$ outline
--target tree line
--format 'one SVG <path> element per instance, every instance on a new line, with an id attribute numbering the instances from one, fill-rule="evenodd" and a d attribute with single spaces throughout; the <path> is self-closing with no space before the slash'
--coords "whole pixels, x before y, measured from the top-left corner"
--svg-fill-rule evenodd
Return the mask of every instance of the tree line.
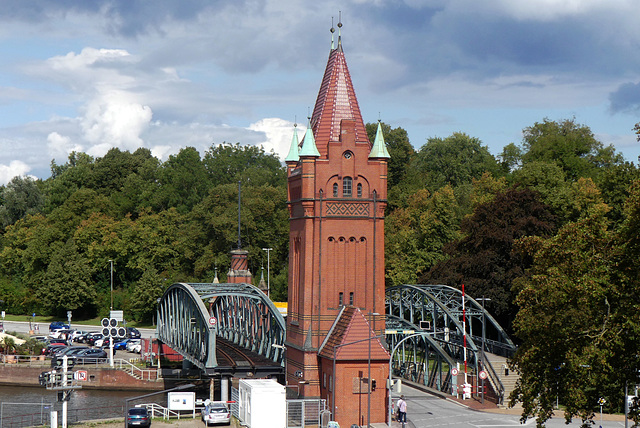
<path id="1" fill-rule="evenodd" d="M 468 295 L 487 298 L 486 307 L 520 345 L 513 363 L 522 376 L 513 398 L 523 402 L 523 414 L 538 417 L 540 424 L 548 418 L 556 399 L 567 405 L 567 416 L 592 417 L 598 397 L 605 396 L 612 409 L 621 409 L 623 383 L 634 381 L 640 353 L 637 337 L 640 329 L 637 292 L 639 279 L 640 170 L 609 146 L 602 145 L 587 126 L 570 119 L 556 121 L 545 119 L 524 129 L 522 141 L 505 146 L 497 157 L 478 139 L 459 132 L 445 138 L 430 138 L 420 147 L 414 149 L 405 130 L 382 124 L 389 155 L 388 204 L 385 227 L 386 285 L 436 283 L 460 287 L 463 282 Z M 0 298 L 4 309 L 11 313 L 35 313 L 62 316 L 71 309 L 76 319 L 107 315 L 110 304 L 110 259 L 114 264 L 114 306 L 140 321 L 151 321 L 157 299 L 171 282 L 211 282 L 216 274 L 223 283 L 230 263 L 229 251 L 237 246 L 238 182 L 242 184 L 241 245 L 249 251 L 250 268 L 257 282 L 267 262 L 264 247 L 272 248 L 270 263 L 272 299 L 284 301 L 287 296 L 288 225 L 286 171 L 278 157 L 257 147 L 226 143 L 209 149 L 203 154 L 188 146 L 162 163 L 145 148 L 131 153 L 114 148 L 98 159 L 83 153 L 70 153 L 66 164 L 51 163 L 51 176 L 44 181 L 18 176 L 0 190 Z M 371 141 L 378 124 L 366 124 Z"/>

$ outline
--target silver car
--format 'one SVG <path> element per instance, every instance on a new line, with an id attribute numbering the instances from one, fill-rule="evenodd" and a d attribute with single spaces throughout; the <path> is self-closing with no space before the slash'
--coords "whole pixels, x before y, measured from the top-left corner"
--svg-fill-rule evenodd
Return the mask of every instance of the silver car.
<path id="1" fill-rule="evenodd" d="M 202 420 L 205 424 L 207 426 L 214 424 L 230 424 L 230 412 L 226 404 L 222 402 L 209 402 L 202 411 L 201 414 Z"/>

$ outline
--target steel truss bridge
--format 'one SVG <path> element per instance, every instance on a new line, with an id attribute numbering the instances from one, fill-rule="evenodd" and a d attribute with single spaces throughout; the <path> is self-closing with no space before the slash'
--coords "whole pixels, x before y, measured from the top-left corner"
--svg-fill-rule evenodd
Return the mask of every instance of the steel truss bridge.
<path id="1" fill-rule="evenodd" d="M 463 296 L 461 290 L 443 285 L 403 285 L 387 288 L 385 301 L 387 318 L 387 342 L 391 350 L 405 337 L 414 336 L 403 341 L 393 356 L 392 368 L 394 376 L 401 377 L 447 393 L 452 391 L 454 368 L 476 378 L 482 369 L 487 373 L 487 379 L 500 403 L 504 397 L 504 388 L 499 376 L 492 366 L 490 356 L 511 357 L 517 348 L 502 328 L 478 301 L 467 295 Z"/>
<path id="2" fill-rule="evenodd" d="M 175 283 L 168 288 L 158 303 L 158 339 L 172 348 L 207 375 L 235 375 L 260 376 L 283 373 L 284 363 L 285 321 L 270 299 L 257 288 L 249 284 Z M 446 285 L 401 285 L 386 289 L 386 340 L 390 350 L 406 337 L 393 356 L 392 365 L 393 375 L 417 382 L 440 391 L 450 393 L 454 380 L 453 369 L 465 364 L 464 372 L 477 377 L 481 369 L 486 372 L 488 381 L 501 402 L 505 391 L 499 376 L 490 364 L 491 354 L 509 358 L 515 351 L 514 344 L 493 317 L 485 311 L 483 305 L 468 295 L 464 299 L 464 320 L 462 292 Z"/>
<path id="3" fill-rule="evenodd" d="M 207 375 L 222 374 L 232 375 L 239 371 L 250 376 L 282 373 L 284 364 L 285 321 L 270 299 L 259 289 L 249 284 L 211 283 L 175 283 L 168 288 L 158 303 L 157 330 L 158 339 L 169 346 L 201 370 Z"/>

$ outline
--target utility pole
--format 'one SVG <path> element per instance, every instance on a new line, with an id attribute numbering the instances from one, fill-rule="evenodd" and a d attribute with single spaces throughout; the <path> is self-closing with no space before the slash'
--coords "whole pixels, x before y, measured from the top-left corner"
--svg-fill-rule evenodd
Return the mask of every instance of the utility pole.
<path id="1" fill-rule="evenodd" d="M 274 250 L 272 249 L 274 248 L 262 248 L 262 250 L 267 252 L 268 263 L 267 272 L 268 270 L 267 287 L 267 295 L 270 299 L 270 251 Z"/>

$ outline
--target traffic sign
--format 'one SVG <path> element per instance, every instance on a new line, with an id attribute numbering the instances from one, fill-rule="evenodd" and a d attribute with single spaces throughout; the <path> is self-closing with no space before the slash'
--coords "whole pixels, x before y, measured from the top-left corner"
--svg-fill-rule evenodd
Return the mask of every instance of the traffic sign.
<path id="1" fill-rule="evenodd" d="M 487 379 L 487 372 L 483 370 L 481 370 L 478 375 L 479 375 L 480 379 L 484 380 Z"/>
<path id="2" fill-rule="evenodd" d="M 209 319 L 209 325 L 213 327 L 214 326 L 217 324 L 217 319 L 213 316 L 212 315 Z"/>
<path id="3" fill-rule="evenodd" d="M 74 373 L 74 379 L 81 381 L 87 381 L 87 371 L 83 370 L 79 370 L 75 372 Z"/>
<path id="4" fill-rule="evenodd" d="M 457 376 L 458 374 L 458 369 L 454 367 L 454 368 L 451 369 L 451 375 L 453 376 Z"/>

